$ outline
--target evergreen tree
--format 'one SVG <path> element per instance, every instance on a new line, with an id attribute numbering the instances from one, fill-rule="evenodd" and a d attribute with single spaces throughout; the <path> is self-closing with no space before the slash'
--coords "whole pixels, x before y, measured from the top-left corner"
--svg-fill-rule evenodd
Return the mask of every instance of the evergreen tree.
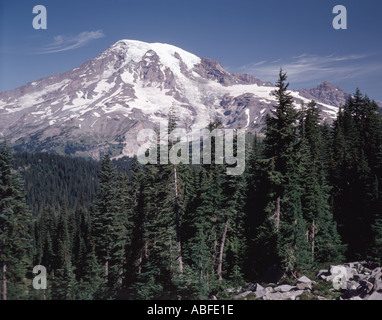
<path id="1" fill-rule="evenodd" d="M 276 239 L 277 237 L 273 222 L 266 213 L 265 209 L 271 198 L 269 193 L 270 187 L 267 170 L 265 170 L 269 164 L 264 157 L 264 145 L 262 140 L 256 135 L 254 140 L 252 149 L 249 156 L 247 173 L 246 220 L 246 234 L 248 245 L 248 249 L 246 267 L 246 276 L 258 278 L 270 265 L 274 264 L 277 258 L 276 247 Z"/>
<path id="2" fill-rule="evenodd" d="M 262 224 L 259 228 L 259 234 L 266 238 L 258 238 L 257 241 L 273 245 L 277 244 L 277 248 L 267 247 L 266 251 L 277 254 L 273 258 L 275 264 L 281 263 L 284 268 L 292 272 L 308 266 L 310 259 L 307 249 L 306 239 L 302 235 L 306 226 L 302 213 L 301 197 L 302 193 L 299 176 L 301 156 L 298 143 L 297 122 L 299 115 L 293 104 L 293 99 L 287 91 L 289 85 L 286 81 L 286 74 L 280 71 L 275 94 L 278 103 L 272 117 L 266 117 L 266 136 L 264 140 L 264 152 L 265 158 L 262 162 L 267 173 L 268 187 L 267 193 L 268 202 L 264 209 L 265 216 Z M 272 219 L 273 231 L 270 229 L 268 219 Z"/>
<path id="3" fill-rule="evenodd" d="M 130 196 L 130 187 L 127 175 L 122 174 L 117 177 L 117 194 L 116 203 L 117 209 L 113 218 L 111 226 L 112 226 L 111 258 L 112 271 L 111 274 L 114 279 L 112 281 L 115 285 L 117 289 L 121 289 L 124 283 L 126 266 L 130 263 L 127 259 L 131 244 L 132 222 L 132 218 L 133 214 L 132 210 L 133 206 Z"/>
<path id="4" fill-rule="evenodd" d="M 143 247 L 140 252 L 140 258 L 139 262 L 140 266 L 138 278 L 142 279 L 143 274 L 150 275 L 150 279 L 156 283 L 163 289 L 162 294 L 177 295 L 178 290 L 182 286 L 184 261 L 183 263 L 183 248 L 181 234 L 182 225 L 183 203 L 181 168 L 181 164 L 165 164 L 153 164 L 144 166 L 143 191 L 145 199 L 143 229 L 144 233 L 143 238 L 141 243 Z M 175 113 L 172 107 L 169 114 L 168 127 L 169 143 L 165 144 L 159 142 L 165 137 L 162 137 L 157 132 L 157 149 L 158 153 L 166 153 L 171 150 L 175 143 L 172 134 L 176 127 L 177 119 Z M 148 271 L 147 268 L 154 268 Z"/>
<path id="5" fill-rule="evenodd" d="M 103 298 L 103 294 L 105 290 L 105 286 L 103 274 L 103 270 L 102 266 L 98 262 L 95 253 L 94 247 L 87 253 L 83 267 L 83 272 L 80 279 L 77 283 L 76 291 L 76 295 L 77 299 L 82 300 L 91 300 Z"/>
<path id="6" fill-rule="evenodd" d="M 179 163 L 140 165 L 137 157 L 112 162 L 107 153 L 99 163 L 46 154 L 17 154 L 17 163 L 13 165 L 12 154 L 5 143 L 0 149 L 0 251 L 1 299 L 118 299 L 127 297 L 135 299 L 207 299 L 214 295 L 218 296 L 227 287 L 240 287 L 246 279 L 258 281 L 269 266 L 278 265 L 295 277 L 324 263 L 344 262 L 344 251 L 347 244 L 347 259 L 369 259 L 381 262 L 382 228 L 382 116 L 379 106 L 358 90 L 341 109 L 332 127 L 327 124 L 321 125 L 320 112 L 314 100 L 297 112 L 284 74 L 281 69 L 275 93 L 277 104 L 271 116 L 267 116 L 264 140 L 256 135 L 246 163 L 246 171 L 240 176 L 226 175 L 229 165 L 217 164 L 216 137 L 211 137 L 211 164 L 195 165 Z M 27 270 L 31 269 L 32 258 L 34 265 L 41 264 L 47 268 L 49 285 L 47 292 L 28 291 Z M 158 131 L 154 138 L 158 157 L 181 145 L 179 137 L 172 140 L 178 121 L 174 107 L 169 111 L 168 128 L 169 142 L 164 145 Z M 217 120 L 208 125 L 209 131 L 222 128 L 222 124 Z M 27 196 L 24 200 L 23 182 L 18 171 L 26 180 Z M 33 223 L 26 204 L 31 206 L 34 218 Z M 199 146 L 204 148 L 209 141 L 204 139 Z"/>
<path id="7" fill-rule="evenodd" d="M 306 234 L 311 248 L 311 258 L 313 263 L 332 261 L 341 261 L 344 248 L 341 243 L 336 224 L 333 218 L 333 214 L 329 205 L 330 189 L 326 181 L 325 164 L 327 164 L 325 151 L 326 146 L 323 139 L 323 131 L 319 123 L 320 119 L 319 111 L 314 100 L 308 105 L 300 124 L 301 134 L 300 152 L 301 154 L 301 184 L 303 189 L 302 196 L 303 216 L 307 226 Z"/>
<path id="8" fill-rule="evenodd" d="M 75 289 L 75 276 L 73 271 L 72 258 L 72 250 L 71 237 L 69 231 L 69 214 L 65 205 L 63 207 L 60 214 L 56 232 L 56 240 L 55 245 L 56 249 L 55 264 L 55 269 L 52 288 L 52 299 L 57 300 L 71 300 L 75 299 L 74 291 Z"/>
<path id="9" fill-rule="evenodd" d="M 55 217 L 51 209 L 46 207 L 43 207 L 42 211 L 38 217 L 37 221 L 35 222 L 36 228 L 36 255 L 35 259 L 36 265 L 41 265 L 45 266 L 48 272 L 52 272 L 54 268 L 55 255 L 54 244 L 54 238 L 56 227 Z"/>
<path id="10" fill-rule="evenodd" d="M 106 295 L 117 294 L 119 289 L 122 287 L 123 269 L 125 261 L 126 237 L 127 232 L 126 225 L 126 217 L 122 211 L 118 206 L 118 187 L 116 178 L 116 174 L 108 154 L 105 154 L 102 160 L 100 176 L 100 192 L 95 211 L 92 223 L 92 230 L 97 258 L 100 264 L 104 265 L 104 279 L 110 292 Z"/>
<path id="11" fill-rule="evenodd" d="M 144 173 L 135 155 L 132 162 L 131 177 L 131 184 L 130 195 L 132 203 L 132 211 L 133 215 L 132 220 L 133 227 L 131 237 L 131 248 L 128 253 L 128 260 L 133 262 L 127 265 L 127 269 L 128 283 L 134 283 L 136 274 L 140 274 L 142 272 L 142 268 L 145 252 L 145 214 L 146 204 L 144 178 Z"/>
<path id="12" fill-rule="evenodd" d="M 365 259 L 367 255 L 365 250 L 374 240 L 376 236 L 374 225 L 378 219 L 378 215 L 380 210 L 381 160 L 382 131 L 380 110 L 376 104 L 357 90 L 354 96 L 350 96 L 344 107 L 339 113 L 334 125 L 333 140 L 333 159 L 331 165 L 330 181 L 333 187 L 332 192 L 335 218 L 338 222 L 339 231 L 344 242 L 348 244 L 347 259 Z"/>
<path id="13" fill-rule="evenodd" d="M 31 225 L 31 216 L 26 207 L 23 188 L 23 183 L 19 175 L 12 170 L 12 154 L 5 141 L 0 150 L 0 258 L 1 276 L 2 280 L 1 285 L 1 300 L 14 299 L 21 299 L 26 297 L 27 286 L 26 281 L 27 268 L 30 268 L 32 250 L 31 252 L 32 239 L 30 231 Z"/>
<path id="14" fill-rule="evenodd" d="M 282 208 L 282 215 L 279 222 L 279 228 L 277 236 L 278 255 L 286 272 L 292 273 L 296 276 L 295 272 L 302 270 L 310 270 L 312 259 L 308 241 L 306 234 L 307 227 L 306 222 L 303 216 L 302 199 L 302 195 L 303 191 L 300 178 L 301 164 L 301 150 L 296 150 L 296 154 L 292 157 L 287 165 L 287 177 L 284 183 L 284 188 L 280 203 L 280 208 Z"/>
<path id="15" fill-rule="evenodd" d="M 222 268 L 226 275 L 235 285 L 240 286 L 243 280 L 243 275 L 245 259 L 245 256 L 247 252 L 247 242 L 245 238 L 245 228 L 246 214 L 245 207 L 247 184 L 246 171 L 240 175 L 223 175 L 223 192 L 225 200 L 224 199 L 225 222 L 223 230 L 223 237 L 226 232 L 226 244 L 222 241 L 224 252 L 224 264 Z M 234 156 L 238 156 L 237 151 L 237 136 L 234 136 L 233 146 L 234 148 Z M 219 280 L 223 280 L 223 275 L 218 272 Z M 241 156 L 247 157 L 247 153 Z"/>

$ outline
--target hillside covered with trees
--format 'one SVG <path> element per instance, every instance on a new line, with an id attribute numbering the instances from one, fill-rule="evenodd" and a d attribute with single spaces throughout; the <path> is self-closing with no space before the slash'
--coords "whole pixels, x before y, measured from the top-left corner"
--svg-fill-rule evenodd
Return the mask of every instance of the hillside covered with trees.
<path id="1" fill-rule="evenodd" d="M 108 153 L 98 162 L 49 154 L 12 153 L 5 141 L 0 150 L 0 247 L 1 299 L 205 299 L 223 292 L 225 288 L 238 286 L 261 279 L 268 267 L 276 265 L 292 276 L 297 276 L 322 264 L 368 259 L 381 263 L 382 251 L 382 115 L 378 105 L 358 90 L 340 110 L 333 125 L 321 124 L 319 110 L 314 101 L 296 110 L 293 99 L 289 93 L 286 74 L 281 71 L 275 94 L 278 102 L 272 115 L 267 117 L 265 137 L 253 137 L 253 144 L 247 148 L 245 173 L 237 176 L 226 175 L 226 164 L 197 165 L 191 164 L 141 165 L 136 158 L 112 162 Z M 48 273 L 48 288 L 40 291 L 32 289 L 33 269 L 34 265 L 44 265 Z M 176 127 L 176 116 L 170 114 L 169 131 Z M 209 129 L 219 128 L 220 123 L 214 122 Z"/>

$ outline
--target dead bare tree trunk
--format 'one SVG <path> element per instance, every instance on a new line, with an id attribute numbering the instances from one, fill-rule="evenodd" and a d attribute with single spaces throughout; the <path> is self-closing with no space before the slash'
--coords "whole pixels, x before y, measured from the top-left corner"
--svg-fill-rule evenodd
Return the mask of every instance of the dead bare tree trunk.
<path id="1" fill-rule="evenodd" d="M 228 218 L 226 218 L 226 220 L 225 224 L 221 241 L 220 248 L 218 264 L 217 272 L 218 276 L 218 280 L 221 281 L 223 280 L 222 274 L 223 256 L 225 243 L 228 227 Z"/>
<path id="2" fill-rule="evenodd" d="M 281 208 L 280 203 L 281 199 L 280 201 L 280 195 L 277 199 L 276 212 L 276 228 L 277 232 L 279 231 L 280 217 Z"/>
<path id="3" fill-rule="evenodd" d="M 105 265 L 105 280 L 106 284 L 108 284 L 109 268 L 109 262 L 110 261 L 106 260 Z"/>
<path id="4" fill-rule="evenodd" d="M 179 268 L 179 272 L 181 276 L 183 273 L 183 267 L 182 250 L 181 237 L 180 230 L 180 226 L 179 205 L 179 195 L 178 191 L 179 185 L 178 187 L 177 169 L 175 165 L 174 168 L 174 181 L 175 201 L 175 207 L 176 225 L 177 243 L 177 247 L 178 259 L 177 257 Z"/>
<path id="5" fill-rule="evenodd" d="M 315 239 L 316 229 L 315 220 L 313 220 L 312 229 L 312 246 L 311 250 L 312 254 L 312 264 L 314 261 L 315 245 Z"/>
<path id="6" fill-rule="evenodd" d="M 210 257 L 211 264 L 215 266 L 216 262 L 218 258 L 218 232 L 216 231 L 216 227 L 215 224 L 212 228 L 212 232 L 211 233 L 214 240 L 213 251 L 213 252 Z M 215 267 L 213 267 L 211 271 L 212 271 L 212 274 L 215 274 Z M 214 222 L 218 221 L 217 220 L 216 216 L 215 218 L 214 216 Z M 211 237 L 210 235 L 209 240 Z"/>
<path id="7" fill-rule="evenodd" d="M 275 222 L 276 227 L 276 231 L 279 232 L 280 217 L 281 209 L 280 203 L 281 201 L 280 196 L 278 196 L 276 202 L 276 209 L 274 213 L 270 218 L 271 220 L 272 218 Z"/>
<path id="8" fill-rule="evenodd" d="M 6 277 L 7 267 L 5 263 L 3 265 L 3 289 L 2 296 L 3 300 L 7 300 L 7 279 Z"/>
<path id="9" fill-rule="evenodd" d="M 141 274 L 142 270 L 143 254 L 143 247 L 140 251 L 138 261 L 138 274 Z"/>
<path id="10" fill-rule="evenodd" d="M 169 262 L 170 260 L 170 271 L 172 275 L 173 273 L 173 265 L 172 260 L 173 262 L 173 257 L 172 252 L 173 254 L 172 243 L 172 238 L 170 234 L 169 238 L 170 242 L 170 248 L 169 252 L 170 256 Z"/>
<path id="11" fill-rule="evenodd" d="M 121 263 L 120 268 L 119 277 L 119 281 L 120 287 L 122 287 L 123 279 L 123 268 L 124 260 L 122 259 L 120 263 Z"/>

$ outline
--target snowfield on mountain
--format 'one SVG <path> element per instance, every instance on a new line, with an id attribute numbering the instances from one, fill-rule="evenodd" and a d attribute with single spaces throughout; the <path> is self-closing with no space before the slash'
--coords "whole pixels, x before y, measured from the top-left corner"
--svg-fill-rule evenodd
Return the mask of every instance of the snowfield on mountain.
<path id="1" fill-rule="evenodd" d="M 47 151 L 70 155 L 89 156 L 98 159 L 100 154 L 109 148 L 115 157 L 124 155 L 131 156 L 138 150 L 137 135 L 141 129 L 150 129 L 162 122 L 166 122 L 169 110 L 172 106 L 176 111 L 180 120 L 179 125 L 189 130 L 203 128 L 216 119 L 220 120 L 226 128 L 244 128 L 249 132 L 263 132 L 265 115 L 271 111 L 276 102 L 272 92 L 276 89 L 272 83 L 262 81 L 250 75 L 237 73 L 229 73 L 216 61 L 199 57 L 172 45 L 159 43 L 148 43 L 130 40 L 120 40 L 95 58 L 70 71 L 39 80 L 13 90 L 0 93 L 0 136 L 5 137 L 20 151 Z M 339 88 L 325 82 L 312 90 L 291 91 L 297 107 L 314 99 L 318 104 L 322 114 L 322 120 L 330 122 L 335 118 L 339 107 L 344 104 L 348 95 Z"/>

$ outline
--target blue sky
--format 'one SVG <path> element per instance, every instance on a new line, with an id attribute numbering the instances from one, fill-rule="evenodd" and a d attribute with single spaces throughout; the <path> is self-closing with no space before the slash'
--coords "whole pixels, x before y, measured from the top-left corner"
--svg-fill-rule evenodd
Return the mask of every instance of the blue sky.
<path id="1" fill-rule="evenodd" d="M 180 47 L 201 57 L 206 57 L 219 61 L 227 70 L 251 74 L 263 80 L 275 82 L 281 65 L 288 74 L 291 88 L 298 89 L 316 87 L 321 81 L 328 81 L 351 93 L 358 87 L 372 98 L 382 102 L 382 1 L 378 0 L 186 0 L 75 0 L 0 0 L 0 91 L 9 90 L 44 77 L 71 69 L 94 57 L 120 39 L 131 39 L 144 41 L 169 43 Z M 33 7 L 40 4 L 47 8 L 48 23 L 47 30 L 36 30 L 32 28 Z M 344 5 L 347 9 L 348 30 L 335 30 L 331 23 L 335 16 L 332 12 L 334 5 Z"/>

